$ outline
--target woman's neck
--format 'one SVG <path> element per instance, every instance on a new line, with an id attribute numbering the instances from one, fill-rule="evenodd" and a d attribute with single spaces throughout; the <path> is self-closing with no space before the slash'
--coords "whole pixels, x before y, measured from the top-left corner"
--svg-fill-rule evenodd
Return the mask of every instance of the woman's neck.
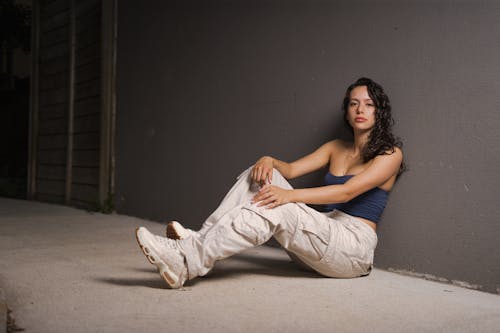
<path id="1" fill-rule="evenodd" d="M 354 135 L 354 141 L 352 149 L 353 149 L 353 154 L 356 155 L 360 156 L 362 153 L 364 147 L 368 141 L 369 137 L 369 132 L 355 132 Z"/>

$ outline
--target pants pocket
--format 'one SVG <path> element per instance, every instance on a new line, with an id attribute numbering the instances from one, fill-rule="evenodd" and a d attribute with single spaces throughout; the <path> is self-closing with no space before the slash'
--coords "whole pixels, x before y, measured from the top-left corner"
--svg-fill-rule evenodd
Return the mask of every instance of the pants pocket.
<path id="1" fill-rule="evenodd" d="M 232 219 L 231 226 L 234 231 L 253 245 L 259 245 L 267 241 L 270 237 L 270 231 L 267 223 L 263 217 L 250 210 L 242 208 L 238 213 L 237 216 Z"/>
<path id="2" fill-rule="evenodd" d="M 373 249 L 367 244 L 358 238 L 356 235 L 349 232 L 338 238 L 337 247 L 334 255 L 333 266 L 337 276 L 347 278 L 368 275 L 372 269 L 373 261 Z"/>
<path id="3" fill-rule="evenodd" d="M 309 219 L 298 221 L 297 226 L 292 239 L 288 247 L 288 250 L 310 261 L 320 261 L 324 256 L 327 250 L 330 230 L 327 230 Z"/>

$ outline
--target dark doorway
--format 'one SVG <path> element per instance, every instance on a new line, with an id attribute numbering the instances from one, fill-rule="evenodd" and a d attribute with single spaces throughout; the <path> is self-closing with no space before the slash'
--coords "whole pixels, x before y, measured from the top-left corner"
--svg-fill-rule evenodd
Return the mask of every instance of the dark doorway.
<path id="1" fill-rule="evenodd" d="M 23 1 L 5 0 L 0 2 L 0 64 L 0 108 L 1 112 L 0 131 L 0 196 L 16 198 L 26 198 L 27 188 L 27 171 L 30 86 L 30 69 L 31 59 L 30 54 L 31 34 L 31 1 Z"/>

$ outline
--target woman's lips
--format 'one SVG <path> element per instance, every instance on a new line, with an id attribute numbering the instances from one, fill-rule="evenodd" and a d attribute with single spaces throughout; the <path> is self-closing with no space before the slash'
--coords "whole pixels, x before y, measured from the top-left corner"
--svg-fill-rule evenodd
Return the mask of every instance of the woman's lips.
<path id="1" fill-rule="evenodd" d="M 361 117 L 356 117 L 355 120 L 357 122 L 364 122 L 368 119 Z"/>

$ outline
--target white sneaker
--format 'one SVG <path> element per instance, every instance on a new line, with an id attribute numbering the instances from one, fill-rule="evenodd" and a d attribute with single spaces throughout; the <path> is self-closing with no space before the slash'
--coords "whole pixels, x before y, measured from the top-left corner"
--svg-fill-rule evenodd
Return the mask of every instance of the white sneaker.
<path id="1" fill-rule="evenodd" d="M 175 240 L 182 240 L 191 237 L 196 233 L 194 230 L 183 227 L 179 222 L 175 221 L 171 221 L 167 226 L 166 231 L 166 235 L 168 239 Z M 211 273 L 213 268 L 212 268 L 202 277 L 207 277 Z M 156 236 L 162 238 L 164 237 L 158 236 Z"/>
<path id="2" fill-rule="evenodd" d="M 141 249 L 151 263 L 157 267 L 162 277 L 170 288 L 178 288 L 182 287 L 188 276 L 187 268 L 185 263 L 184 256 L 179 249 L 176 241 L 164 238 L 162 239 L 154 235 L 145 228 L 141 227 L 136 229 L 136 238 Z"/>
<path id="3" fill-rule="evenodd" d="M 186 228 L 183 227 L 179 222 L 175 221 L 171 221 L 167 226 L 166 231 L 166 236 L 171 239 L 181 240 L 190 237 L 195 233 L 193 230 Z"/>

